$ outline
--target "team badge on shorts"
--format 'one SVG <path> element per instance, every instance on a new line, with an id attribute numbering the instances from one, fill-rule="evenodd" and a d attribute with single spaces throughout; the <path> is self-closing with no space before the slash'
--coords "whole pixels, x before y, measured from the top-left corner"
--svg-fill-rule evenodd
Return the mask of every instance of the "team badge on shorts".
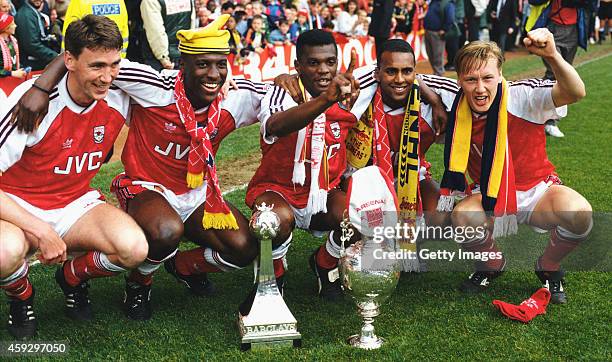
<path id="1" fill-rule="evenodd" d="M 333 135 L 336 139 L 340 138 L 340 133 L 341 133 L 339 124 L 337 123 L 339 122 L 335 122 L 330 124 L 330 127 Z"/>
<path id="2" fill-rule="evenodd" d="M 95 143 L 99 144 L 103 142 L 104 138 L 105 130 L 105 126 L 97 126 L 93 128 L 93 138 Z"/>

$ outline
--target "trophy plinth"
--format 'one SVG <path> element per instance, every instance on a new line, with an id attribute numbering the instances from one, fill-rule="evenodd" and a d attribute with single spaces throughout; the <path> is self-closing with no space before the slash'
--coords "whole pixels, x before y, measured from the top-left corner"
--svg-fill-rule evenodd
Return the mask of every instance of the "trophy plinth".
<path id="1" fill-rule="evenodd" d="M 257 291 L 249 314 L 245 316 L 239 315 L 238 323 L 241 336 L 241 350 L 270 348 L 290 346 L 297 347 L 301 346 L 301 335 L 297 329 L 297 321 L 285 303 L 278 289 L 273 269 L 272 258 L 272 239 L 277 235 L 280 225 L 280 221 L 278 217 L 272 210 L 273 205 L 268 207 L 264 202 L 252 216 L 250 223 L 251 230 L 260 240 L 260 253 L 257 270 Z"/>

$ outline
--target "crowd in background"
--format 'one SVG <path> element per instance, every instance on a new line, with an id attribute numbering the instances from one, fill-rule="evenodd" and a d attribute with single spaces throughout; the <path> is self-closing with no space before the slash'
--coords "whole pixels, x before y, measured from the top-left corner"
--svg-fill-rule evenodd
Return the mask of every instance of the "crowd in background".
<path id="1" fill-rule="evenodd" d="M 117 23 L 124 37 L 124 54 L 128 59 L 145 63 L 156 69 L 177 68 L 179 56 L 176 34 L 178 30 L 204 26 L 221 14 L 233 15 L 226 25 L 231 34 L 230 46 L 236 62 L 242 62 L 250 52 L 261 53 L 274 46 L 294 43 L 300 34 L 313 28 L 331 30 L 339 37 L 357 37 L 374 35 L 378 45 L 381 29 L 383 38 L 404 34 L 423 36 L 427 55 L 435 75 L 454 70 L 453 59 L 461 45 L 474 40 L 493 40 L 505 51 L 511 51 L 518 46 L 523 35 L 532 28 L 547 27 L 553 32 L 559 52 L 571 64 L 579 46 L 586 49 L 588 43 L 602 42 L 608 37 L 612 23 L 612 0 L 396 0 L 221 0 L 0 0 L 0 42 L 3 66 L 0 70 L 0 77 L 25 78 L 31 70 L 41 70 L 62 51 L 62 35 L 71 19 L 79 18 L 89 13 L 108 16 Z M 380 14 L 391 17 L 390 27 L 373 24 Z M 560 137 L 564 136 L 554 123 L 547 125 L 547 133 Z M 549 68 L 544 77 L 553 79 L 552 73 Z M 387 9 L 381 12 L 375 11 L 376 7 Z"/>
<path id="2" fill-rule="evenodd" d="M 5 17 L 0 23 L 3 53 L 15 53 L 8 62 L 3 58 L 3 76 L 24 77 L 26 67 L 36 70 L 41 69 L 61 51 L 62 32 L 67 17 L 83 15 L 90 9 L 99 14 L 115 16 L 120 28 L 125 35 L 128 58 L 147 63 L 157 69 L 176 67 L 178 56 L 176 32 L 181 29 L 203 26 L 221 14 L 232 14 L 227 26 L 232 35 L 230 41 L 232 51 L 239 59 L 251 52 L 262 53 L 268 46 L 294 43 L 301 32 L 315 28 L 326 29 L 350 37 L 367 36 L 374 2 L 367 0 L 233 0 L 130 0 L 72 0 L 72 8 L 69 0 L 0 0 L 0 12 L 12 15 L 12 19 Z M 427 53 L 435 74 L 441 74 L 446 70 L 453 70 L 452 60 L 459 47 L 467 41 L 481 39 L 494 40 L 503 50 L 510 51 L 518 45 L 532 8 L 548 4 L 548 0 L 396 0 L 392 16 L 391 34 L 412 34 L 424 35 Z M 597 16 L 596 7 L 590 10 L 584 26 L 591 42 L 605 40 L 610 18 L 608 14 L 611 1 L 601 1 L 600 22 Z M 547 15 L 556 23 L 576 23 L 576 18 L 568 20 L 558 6 Z M 587 7 L 591 0 L 552 0 L 562 7 Z M 127 23 L 125 31 L 121 27 L 122 22 Z"/>

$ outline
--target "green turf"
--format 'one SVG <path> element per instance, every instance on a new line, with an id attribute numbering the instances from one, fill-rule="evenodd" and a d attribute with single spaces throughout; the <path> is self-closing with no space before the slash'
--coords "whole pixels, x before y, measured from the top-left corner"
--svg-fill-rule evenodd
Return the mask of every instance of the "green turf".
<path id="1" fill-rule="evenodd" d="M 95 321 L 87 324 L 75 323 L 62 315 L 63 296 L 52 280 L 53 268 L 42 266 L 32 268 L 32 281 L 37 290 L 36 307 L 39 324 L 38 340 L 67 341 L 71 347 L 68 358 L 76 360 L 215 360 L 222 361 L 245 360 L 431 360 L 612 360 L 610 290 L 612 276 L 610 272 L 576 272 L 569 275 L 567 286 L 570 304 L 562 306 L 550 306 L 547 313 L 527 325 L 503 319 L 490 303 L 497 298 L 518 304 L 539 286 L 535 274 L 527 271 L 509 271 L 485 293 L 478 296 L 465 296 L 455 290 L 466 272 L 436 272 L 403 276 L 396 291 L 376 322 L 377 332 L 388 339 L 388 344 L 374 352 L 358 351 L 343 344 L 345 337 L 359 330 L 359 320 L 351 303 L 333 304 L 320 302 L 314 295 L 315 281 L 307 266 L 307 256 L 321 241 L 297 230 L 289 257 L 289 280 L 286 291 L 286 301 L 298 320 L 304 346 L 300 349 L 243 353 L 239 351 L 239 338 L 236 326 L 236 309 L 253 280 L 250 268 L 238 272 L 211 276 L 219 290 L 216 297 L 197 299 L 162 271 L 156 274 L 153 292 L 154 317 L 150 322 L 139 323 L 126 320 L 119 309 L 123 291 L 122 277 L 92 280 L 91 294 L 96 315 Z M 549 156 L 566 184 L 584 194 L 597 211 L 612 211 L 612 197 L 607 184 L 611 178 L 609 163 L 611 127 L 609 109 L 612 56 L 578 68 L 587 86 L 588 96 L 580 103 L 569 108 L 569 116 L 560 124 L 567 137 L 563 139 L 548 139 Z M 523 230 L 517 238 L 502 244 L 509 257 L 532 254 L 533 259 L 546 241 L 544 237 Z M 258 141 L 248 140 L 250 146 L 244 147 L 246 140 L 258 132 L 255 128 L 235 133 L 236 148 L 224 150 L 228 161 L 237 153 L 252 152 Z M 122 166 L 115 164 L 106 167 L 95 181 L 96 186 L 106 190 L 111 178 Z M 428 155 L 435 167 L 434 174 L 440 176 L 441 147 L 436 145 Z M 229 194 L 228 199 L 247 213 L 244 203 L 244 190 Z M 605 264 L 610 262 L 609 246 L 604 245 L 597 252 Z M 1 305 L 0 316 L 6 316 L 7 306 Z M 2 329 L 0 340 L 9 339 L 8 334 Z M 427 247 L 435 247 L 440 243 L 428 243 Z M 533 261 L 526 260 L 525 269 Z"/>

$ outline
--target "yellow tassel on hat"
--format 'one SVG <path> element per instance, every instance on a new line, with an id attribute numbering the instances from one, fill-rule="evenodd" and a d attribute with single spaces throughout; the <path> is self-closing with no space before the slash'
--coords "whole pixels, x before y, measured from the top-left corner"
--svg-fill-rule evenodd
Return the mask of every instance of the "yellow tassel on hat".
<path id="1" fill-rule="evenodd" d="M 204 173 L 195 174 L 188 172 L 187 173 L 186 180 L 188 187 L 194 189 L 200 187 L 203 183 L 203 179 Z"/>
<path id="2" fill-rule="evenodd" d="M 221 30 L 229 18 L 230 14 L 223 14 L 218 17 L 213 22 L 202 28 L 178 31 L 176 36 L 179 41 L 178 49 L 183 53 L 190 54 L 217 53 L 229 54 L 229 45 L 230 33 L 226 30 Z"/>
<path id="3" fill-rule="evenodd" d="M 227 214 L 223 213 L 211 213 L 205 212 L 203 217 L 202 224 L 204 229 L 227 229 L 238 230 L 237 222 L 234 216 L 231 212 Z"/>

